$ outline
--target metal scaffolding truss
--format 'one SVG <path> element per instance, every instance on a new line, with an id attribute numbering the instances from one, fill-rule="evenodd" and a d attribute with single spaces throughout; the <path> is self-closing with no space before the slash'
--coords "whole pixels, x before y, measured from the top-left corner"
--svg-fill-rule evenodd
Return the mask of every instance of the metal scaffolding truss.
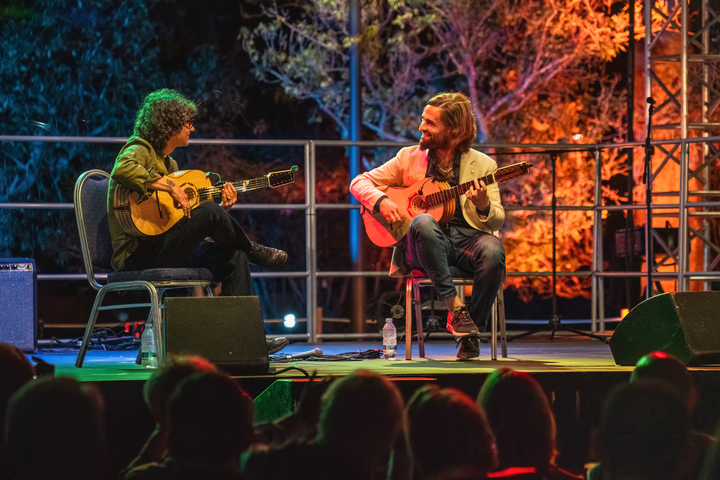
<path id="1" fill-rule="evenodd" d="M 720 42 L 717 37 L 720 24 L 718 0 L 667 2 L 661 2 L 669 7 L 666 13 L 655 0 L 644 0 L 644 14 L 646 30 L 645 47 L 645 93 L 648 100 L 654 97 L 656 108 L 650 108 L 650 100 L 645 115 L 646 125 L 652 125 L 651 132 L 671 131 L 670 137 L 665 132 L 664 137 L 679 140 L 665 145 L 657 144 L 654 158 L 649 180 L 651 187 L 646 237 L 650 236 L 662 249 L 662 258 L 658 258 L 652 250 L 653 241 L 646 244 L 646 265 L 651 274 L 658 273 L 660 267 L 675 263 L 677 271 L 678 291 L 690 290 L 689 281 L 703 281 L 705 290 L 710 289 L 710 280 L 720 279 L 720 247 L 713 238 L 713 224 L 720 213 L 720 190 L 710 182 L 720 165 L 720 145 L 716 142 L 702 141 L 702 138 L 720 133 L 717 111 L 720 104 L 720 91 L 717 87 L 717 69 L 720 58 Z M 653 191 L 652 182 L 669 165 L 679 165 L 679 182 L 675 191 Z M 668 223 L 678 223 L 677 245 L 669 245 L 652 218 L 665 218 Z M 689 253 L 692 240 L 698 240 L 703 247 L 703 267 L 701 271 L 689 271 Z M 702 227 L 692 226 L 691 217 L 702 217 Z M 678 198 L 678 203 L 662 203 L 663 197 Z M 647 295 L 654 294 L 652 281 Z"/>

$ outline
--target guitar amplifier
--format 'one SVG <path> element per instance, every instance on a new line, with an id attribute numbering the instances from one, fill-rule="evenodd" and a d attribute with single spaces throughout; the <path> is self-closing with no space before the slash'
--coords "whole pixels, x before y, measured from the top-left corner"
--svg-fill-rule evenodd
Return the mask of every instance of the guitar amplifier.
<path id="1" fill-rule="evenodd" d="M 0 342 L 12 344 L 26 352 L 35 352 L 37 342 L 36 336 L 37 312 L 36 287 L 37 277 L 34 259 L 22 258 L 0 258 Z"/>

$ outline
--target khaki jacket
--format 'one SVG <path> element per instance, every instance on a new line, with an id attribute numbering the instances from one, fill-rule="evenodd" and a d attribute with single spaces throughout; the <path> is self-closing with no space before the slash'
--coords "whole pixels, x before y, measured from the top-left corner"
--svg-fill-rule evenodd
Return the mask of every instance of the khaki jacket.
<path id="1" fill-rule="evenodd" d="M 136 136 L 129 139 L 116 158 L 109 184 L 107 200 L 109 229 L 112 241 L 113 253 L 111 264 L 115 270 L 120 271 L 124 269 L 126 260 L 138 247 L 141 240 L 125 232 L 120 225 L 115 216 L 113 206 L 115 188 L 121 185 L 131 190 L 141 193 L 141 200 L 149 197 L 150 193 L 147 188 L 146 183 L 158 180 L 164 175 L 177 171 L 178 167 L 177 163 L 169 156 L 158 154 L 148 142 Z"/>

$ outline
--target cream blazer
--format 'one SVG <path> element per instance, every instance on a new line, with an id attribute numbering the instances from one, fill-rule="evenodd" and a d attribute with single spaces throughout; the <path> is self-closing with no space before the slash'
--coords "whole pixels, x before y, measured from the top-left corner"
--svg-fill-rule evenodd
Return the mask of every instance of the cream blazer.
<path id="1" fill-rule="evenodd" d="M 408 187 L 426 177 L 428 162 L 427 151 L 420 150 L 417 145 L 401 149 L 395 157 L 379 167 L 359 175 L 350 183 L 350 191 L 365 208 L 372 211 L 385 190 L 391 186 Z M 468 224 L 478 230 L 493 234 L 500 229 L 504 223 L 505 213 L 501 203 L 499 188 L 496 182 L 488 186 L 488 194 L 490 198 L 490 210 L 487 216 L 481 216 L 473 203 L 464 195 L 460 196 L 460 206 L 464 217 Z M 472 149 L 461 155 L 458 183 L 464 183 L 494 173 L 498 168 L 496 162 L 481 152 Z M 408 273 L 404 255 L 404 241 L 394 249 L 390 276 L 401 276 Z"/>

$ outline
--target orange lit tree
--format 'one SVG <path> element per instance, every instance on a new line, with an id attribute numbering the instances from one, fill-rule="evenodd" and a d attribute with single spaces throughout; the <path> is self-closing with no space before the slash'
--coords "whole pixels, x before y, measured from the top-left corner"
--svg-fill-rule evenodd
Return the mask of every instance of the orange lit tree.
<path id="1" fill-rule="evenodd" d="M 320 111 L 334 119 L 342 136 L 346 138 L 349 112 L 349 48 L 355 41 L 362 52 L 363 126 L 379 139 L 404 140 L 415 139 L 419 116 L 425 101 L 438 90 L 458 90 L 468 92 L 480 126 L 479 141 L 497 143 L 592 143 L 622 139 L 626 98 L 616 79 L 605 74 L 605 66 L 627 45 L 627 15 L 623 0 L 429 0 L 361 1 L 361 34 L 352 39 L 347 28 L 349 0 L 314 0 L 310 2 L 270 3 L 262 7 L 266 22 L 241 32 L 244 47 L 254 63 L 256 75 L 264 81 L 280 83 L 289 96 L 314 101 Z M 549 271 L 551 254 L 551 217 L 545 213 L 528 210 L 509 214 L 503 234 L 509 271 Z M 558 271 L 577 271 L 591 266 L 593 212 L 575 210 L 558 214 Z M 595 177 L 594 157 L 587 152 L 563 154 L 557 160 L 557 192 L 560 206 L 592 206 Z M 527 158 L 535 165 L 532 175 L 503 186 L 504 201 L 510 205 L 549 206 L 551 193 L 550 170 L 548 155 L 499 155 L 500 165 Z M 509 281 L 527 301 L 536 293 L 549 294 L 552 287 L 547 277 L 511 277 Z M 557 292 L 563 297 L 589 296 L 589 290 L 581 287 L 581 279 L 561 276 Z M 624 172 L 624 159 L 613 152 L 603 153 L 602 180 Z M 604 188 L 605 198 L 618 202 L 617 193 Z M 367 160 L 368 168 L 390 157 L 375 154 L 377 161 Z M 520 152 L 496 151 L 505 154 Z"/>

